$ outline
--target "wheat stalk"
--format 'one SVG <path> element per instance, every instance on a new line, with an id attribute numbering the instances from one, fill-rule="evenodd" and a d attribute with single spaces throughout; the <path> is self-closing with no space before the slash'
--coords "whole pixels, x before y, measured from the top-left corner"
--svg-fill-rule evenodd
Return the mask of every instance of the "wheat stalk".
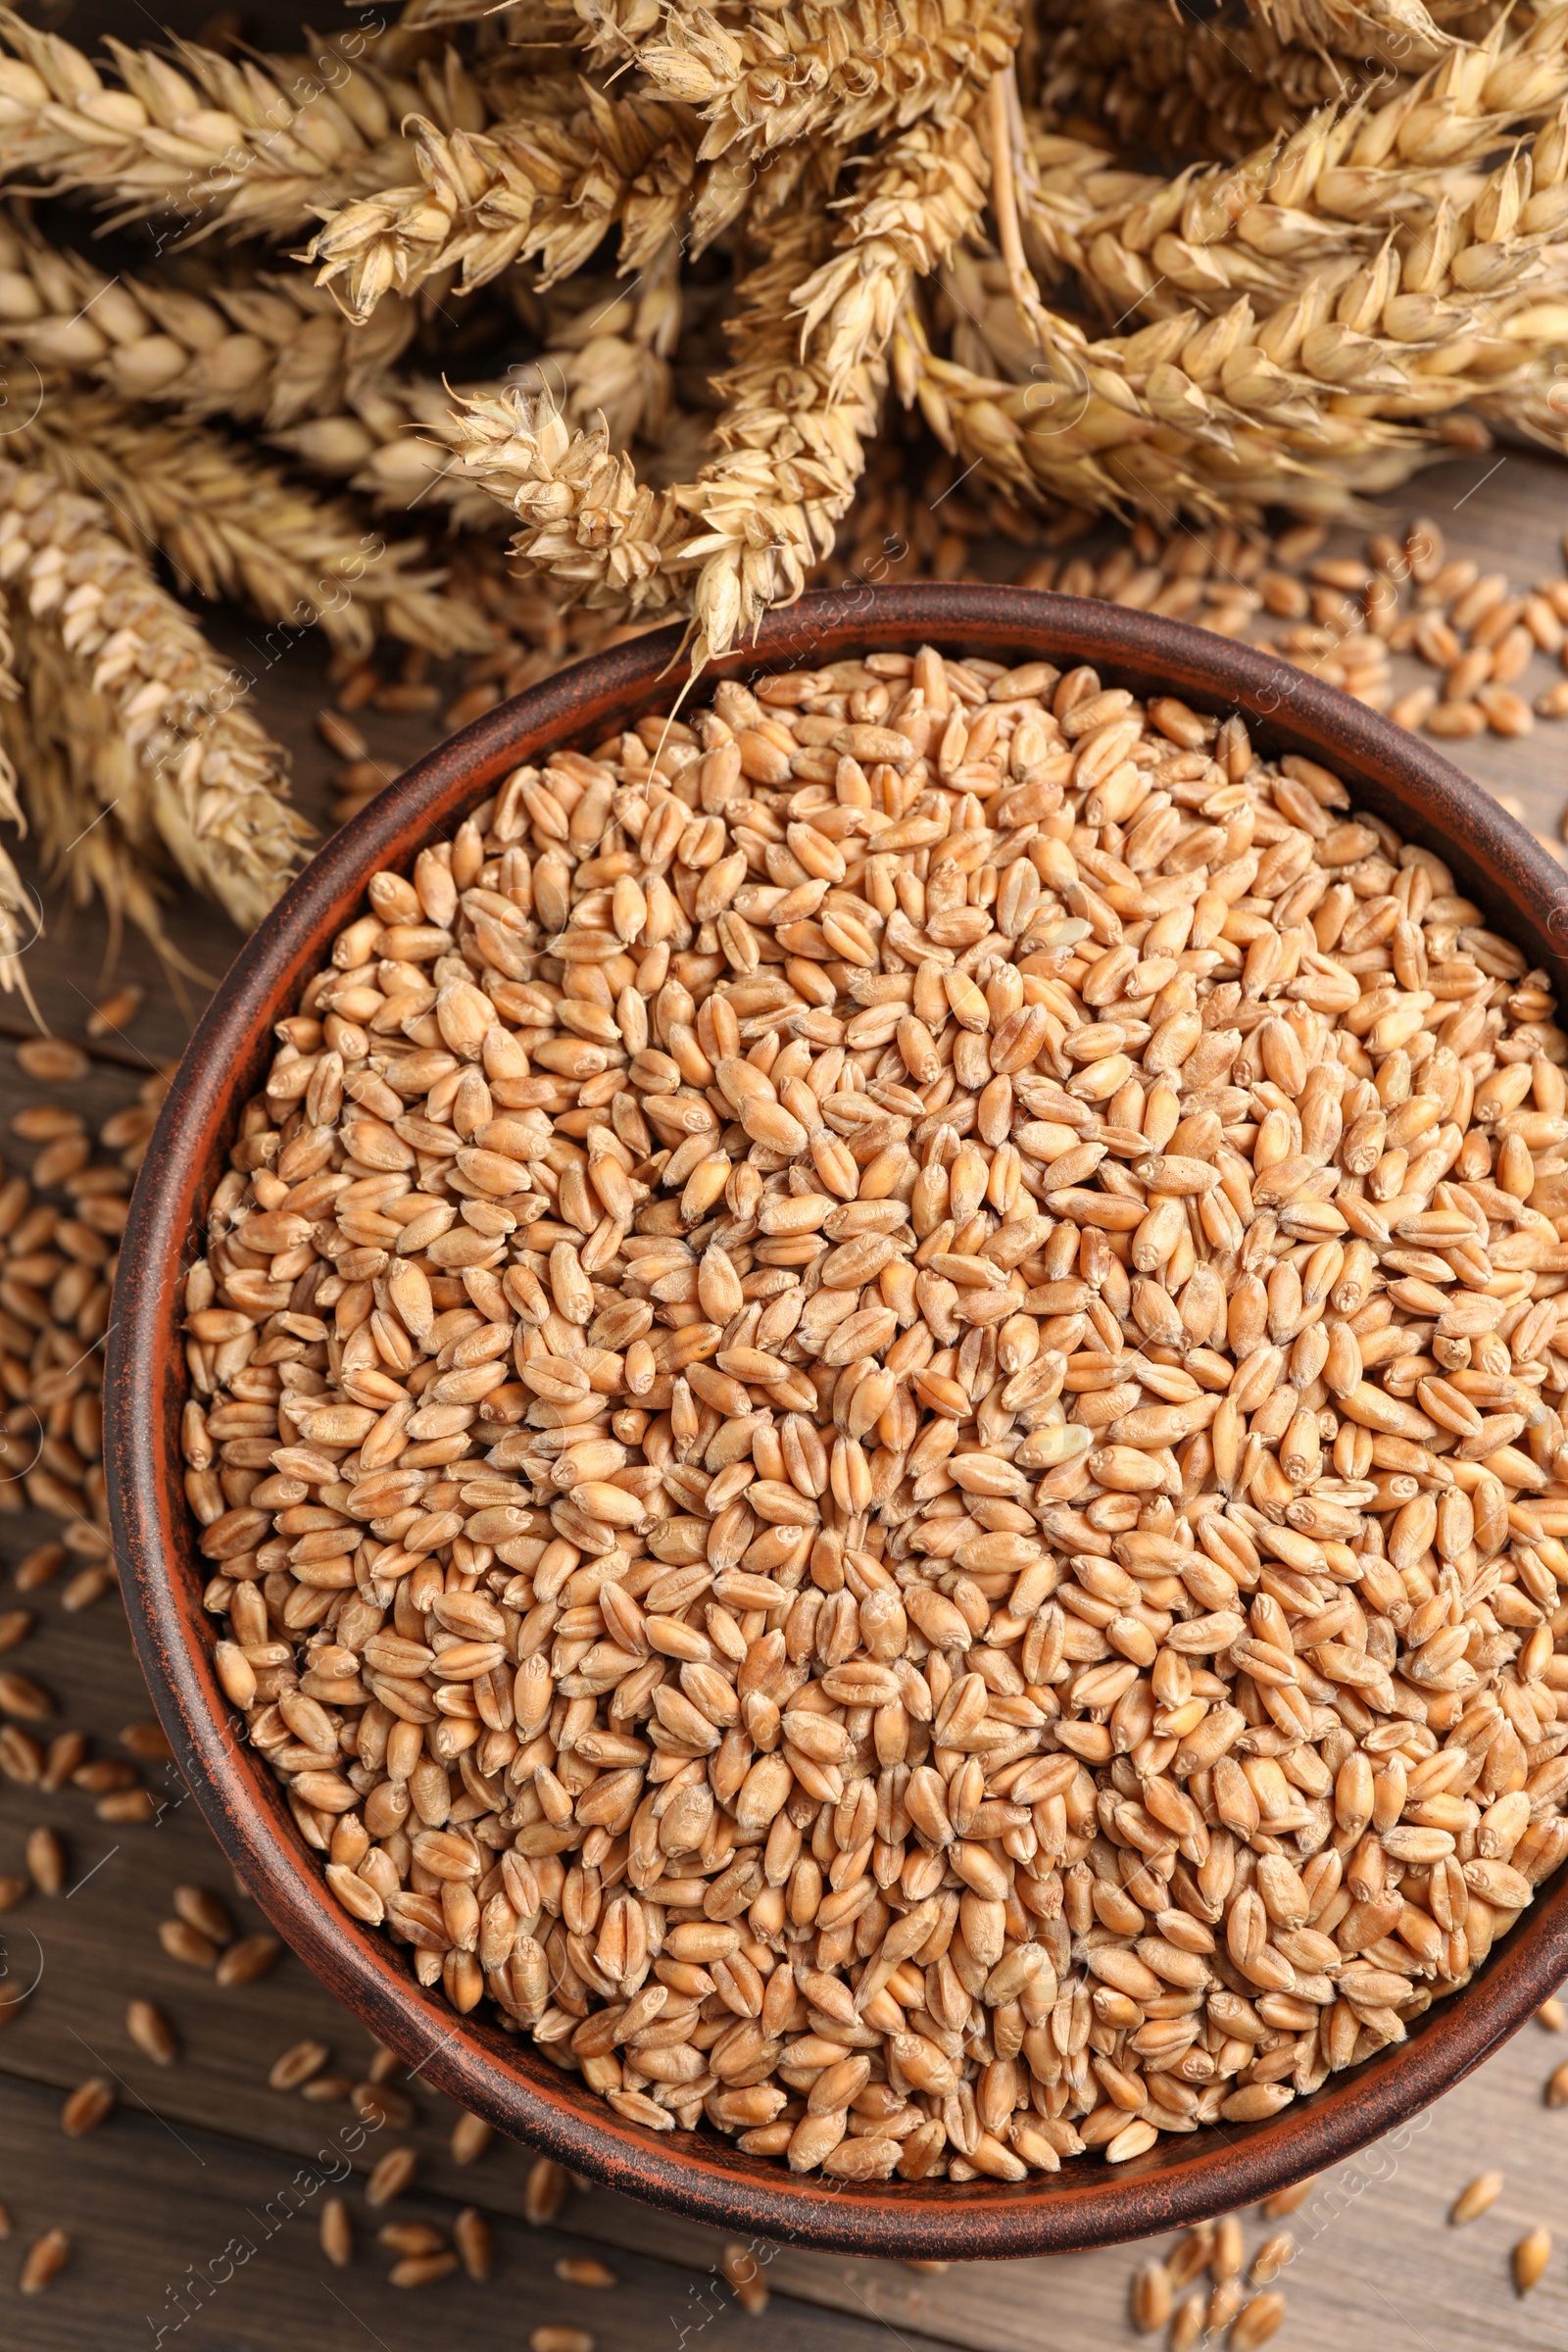
<path id="1" fill-rule="evenodd" d="M 578 0 L 594 55 L 607 67 L 635 62 L 662 97 L 699 109 L 705 128 L 697 156 L 704 162 L 731 151 L 758 156 L 801 139 L 826 136 L 844 145 L 890 126 L 903 129 L 927 113 L 950 114 L 1008 64 L 1019 33 L 1015 9 L 983 0 L 847 0 L 843 6 L 811 0 L 728 23 L 706 7 L 669 9 L 653 39 L 638 39 L 635 27 L 648 17 L 642 0 Z"/>
<path id="2" fill-rule="evenodd" d="M 689 206 L 695 170 L 695 141 L 688 112 L 639 97 L 612 100 L 589 86 L 576 114 L 518 117 L 484 133 L 449 132 L 420 116 L 408 122 L 420 180 L 341 208 L 323 209 L 325 222 L 306 253 L 352 318 L 367 319 L 387 291 L 411 292 L 438 272 L 459 268 L 465 292 L 523 260 L 540 259 L 544 284 L 570 273 L 584 264 L 612 224 L 620 228 L 620 269 L 630 274 L 657 255 Z"/>
<path id="3" fill-rule="evenodd" d="M 158 53 L 108 42 L 122 87 L 110 86 L 81 51 L 2 8 L 0 34 L 12 54 L 0 53 L 0 179 L 7 184 L 87 192 L 125 220 L 172 213 L 196 227 L 274 238 L 296 233 L 320 212 L 407 176 L 411 151 L 398 126 L 406 113 L 421 108 L 451 129 L 475 128 L 490 115 L 482 90 L 450 51 L 441 68 L 426 60 L 411 77 L 398 69 L 399 36 L 341 35 L 321 43 L 312 58 L 238 63 L 189 41 L 176 44 L 183 73 Z"/>
<path id="4" fill-rule="evenodd" d="M 232 672 L 210 651 L 189 615 L 160 585 L 144 561 L 114 534 L 103 506 L 66 491 L 46 472 L 0 464 L 0 576 L 37 628 L 47 626 L 72 660 L 82 717 L 100 744 L 93 780 L 101 806 L 115 809 L 122 834 L 139 850 L 159 839 L 189 881 L 220 902 L 242 927 L 251 928 L 276 897 L 297 863 L 305 827 L 284 798 L 286 758 L 245 708 Z"/>

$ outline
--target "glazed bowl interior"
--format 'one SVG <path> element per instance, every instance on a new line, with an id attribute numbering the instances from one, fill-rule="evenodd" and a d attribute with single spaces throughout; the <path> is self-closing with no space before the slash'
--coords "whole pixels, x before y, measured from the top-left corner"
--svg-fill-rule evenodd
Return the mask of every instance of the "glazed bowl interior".
<path id="1" fill-rule="evenodd" d="M 583 662 L 483 717 L 408 772 L 324 847 L 239 955 L 185 1054 L 147 1155 L 122 1250 L 107 1389 L 111 1508 L 128 1613 L 153 1697 L 192 1789 L 229 1857 L 278 1931 L 344 2003 L 443 2093 L 583 2175 L 728 2230 L 866 2255 L 941 2258 L 1041 2254 L 1122 2240 L 1236 2209 L 1344 2158 L 1422 2108 L 1489 2055 L 1568 1974 L 1568 1876 L 1548 1885 L 1463 1992 L 1423 2015 L 1408 2037 L 1267 2123 L 1203 2129 L 1113 2169 L 1092 2155 L 1021 2183 L 843 2182 L 791 2173 L 708 2132 L 655 2133 L 621 2119 L 582 2083 L 475 2014 L 464 2020 L 414 1981 L 401 1948 L 341 1911 L 290 1819 L 280 1787 L 249 1747 L 215 1674 L 216 1624 L 200 1604 L 205 1575 L 183 1495 L 178 1425 L 185 1390 L 180 1290 L 246 1100 L 261 1084 L 273 1049 L 272 1022 L 291 1010 L 378 868 L 408 869 L 426 842 L 447 837 L 513 768 L 552 748 L 591 746 L 649 710 L 668 710 L 685 675 L 672 628 Z M 716 664 L 702 683 L 931 643 L 951 655 L 1095 664 L 1106 683 L 1174 693 L 1208 712 L 1242 711 L 1261 751 L 1301 753 L 1336 770 L 1362 806 L 1443 858 L 1491 921 L 1564 986 L 1568 884 L 1550 857 L 1478 787 L 1420 741 L 1266 653 L 1118 607 L 1023 591 L 946 585 L 817 595 L 767 620 L 756 644 Z"/>

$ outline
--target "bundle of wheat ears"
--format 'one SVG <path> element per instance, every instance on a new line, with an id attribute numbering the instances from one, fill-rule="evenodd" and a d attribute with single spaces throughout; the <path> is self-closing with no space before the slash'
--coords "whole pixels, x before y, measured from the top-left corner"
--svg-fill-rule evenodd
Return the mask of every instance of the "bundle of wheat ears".
<path id="1" fill-rule="evenodd" d="M 0 813 L 33 824 L 48 859 L 122 916 L 157 930 L 161 863 L 251 924 L 298 864 L 304 830 L 288 808 L 285 763 L 174 593 L 234 600 L 363 660 L 380 639 L 474 664 L 467 709 L 619 631 L 684 617 L 699 667 L 862 540 L 913 425 L 980 519 L 1019 541 L 1099 512 L 1168 532 L 1344 517 L 1494 425 L 1568 450 L 1568 6 L 1523 0 L 1226 0 L 1201 22 L 1160 0 L 411 0 L 403 11 L 275 57 L 179 38 L 94 58 L 0 8 L 0 360 L 8 389 L 0 503 L 0 578 L 7 594 Z M 0 978 L 18 979 L 29 901 L 0 851 Z"/>

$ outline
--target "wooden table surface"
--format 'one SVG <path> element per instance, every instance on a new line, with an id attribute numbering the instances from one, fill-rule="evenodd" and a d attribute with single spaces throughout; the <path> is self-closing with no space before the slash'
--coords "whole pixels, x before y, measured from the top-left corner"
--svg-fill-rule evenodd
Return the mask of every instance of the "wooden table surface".
<path id="1" fill-rule="evenodd" d="M 263 1982 L 232 1991 L 166 1955 L 157 1933 L 181 1883 L 209 1886 L 231 1905 L 240 1934 L 260 1929 L 172 1766 L 141 1767 L 166 1803 L 152 1826 L 103 1824 L 85 1794 L 0 1784 L 0 1875 L 19 1870 L 27 1831 L 46 1822 L 65 1839 L 70 1872 L 60 1896 L 32 1896 L 0 1918 L 0 1983 L 36 1986 L 0 2034 L 0 2192 L 13 2231 L 0 2250 L 0 2342 L 11 2352 L 118 2352 L 177 2341 L 183 2352 L 284 2352 L 374 2344 L 399 2352 L 461 2340 L 473 2352 L 517 2348 L 543 2324 L 588 2328 L 604 2352 L 702 2350 L 867 2352 L 935 2341 L 989 2352 L 1076 2352 L 1128 2340 L 1133 2249 L 931 2273 L 782 2247 L 761 2250 L 771 2299 L 761 2317 L 745 2313 L 719 2276 L 719 2235 L 592 2188 L 577 2188 L 549 2227 L 524 2220 L 529 2152 L 498 2140 L 467 2168 L 451 2158 L 452 2106 L 404 2078 L 412 2121 L 368 2137 L 340 2192 L 355 2214 L 356 2260 L 334 2271 L 318 2247 L 318 2217 L 346 2162 L 338 2134 L 355 2111 L 268 2087 L 271 2061 L 306 2034 L 331 2045 L 334 2071 L 363 2079 L 373 2045 L 291 1954 Z M 1438 2107 L 1318 2184 L 1297 2215 L 1280 2352 L 1472 2352 L 1503 2341 L 1544 2352 L 1568 2338 L 1568 2110 L 1547 2110 L 1542 2088 L 1568 2042 L 1533 2026 Z M 1451 546 L 1522 585 L 1562 574 L 1568 471 L 1512 450 L 1435 469 L 1393 512 L 1437 517 Z M 54 1694 L 58 1727 L 88 1732 L 94 1755 L 125 1756 L 118 1733 L 151 1712 L 113 1592 L 81 1614 L 64 1611 L 58 1582 L 27 1597 L 36 1629 L 8 1659 Z M 150 1066 L 178 1054 L 203 991 L 174 993 L 144 942 L 130 941 L 115 975 L 147 982 L 146 1007 L 124 1035 L 108 1041 L 73 1101 L 95 1120 L 129 1099 Z M 1553 846 L 1568 796 L 1568 728 L 1543 724 L 1526 740 L 1460 745 L 1459 761 Z M 448 2228 L 466 2203 L 492 2217 L 497 2261 L 486 2285 L 459 2276 L 419 2292 L 395 2289 L 375 2226 L 392 2218 Z M 26 960 L 39 1004 L 58 1033 L 78 1039 L 100 976 L 102 926 L 44 890 L 49 928 Z M 295 751 L 298 799 L 320 821 L 332 763 L 313 726 L 327 698 L 319 649 L 305 639 L 270 672 L 258 698 L 263 717 Z M 183 898 L 171 903 L 170 929 L 186 956 L 216 976 L 236 945 L 221 918 Z M 117 2112 L 91 2136 L 68 2140 L 59 2125 L 63 2094 L 94 2073 L 117 2082 Z M 26 2245 L 57 2224 L 72 2233 L 72 2260 L 46 2292 L 24 2300 L 16 2283 Z M 388 2146 L 418 2150 L 415 2186 L 378 2216 L 365 2206 L 364 2172 Z M 1508 2251 L 1529 2228 L 1561 2222 L 1560 2244 L 1529 2300 L 1513 2297 Z M 176 2063 L 156 2067 L 127 2036 L 126 2003 L 153 1999 L 177 2026 Z M 0 1000 L 0 1109 L 48 1098 L 16 1064 L 22 1006 Z M 10 1569 L 56 1526 L 27 1511 L 0 1518 L 0 1608 L 17 1605 Z M 1497 2203 L 1466 2230 L 1446 2225 L 1446 2208 L 1469 2178 L 1494 2167 L 1507 2177 Z M 364 721 L 375 755 L 399 763 L 433 740 L 429 729 L 368 712 Z M 607 2263 L 616 2283 L 597 2290 L 557 2277 L 558 2262 L 587 2255 Z M 1537 693 L 1561 672 L 1542 658 L 1526 688 Z M 1245 2216 L 1249 2259 L 1270 2225 Z M 8 1138 L 0 1148 L 10 1167 L 32 1155 Z"/>

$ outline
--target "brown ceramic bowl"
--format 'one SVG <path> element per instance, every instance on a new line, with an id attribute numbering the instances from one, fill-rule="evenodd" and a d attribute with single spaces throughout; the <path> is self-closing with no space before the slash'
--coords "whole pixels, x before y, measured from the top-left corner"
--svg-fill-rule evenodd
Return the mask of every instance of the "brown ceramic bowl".
<path id="1" fill-rule="evenodd" d="M 271 1056 L 271 1023 L 290 1009 L 379 867 L 407 868 L 427 840 L 447 834 L 512 768 L 554 745 L 597 743 L 618 722 L 669 702 L 679 634 L 670 628 L 579 664 L 483 717 L 417 764 L 325 846 L 239 955 L 184 1056 L 146 1158 L 121 1253 L 108 1382 L 107 1454 L 115 1539 L 132 1627 L 154 1700 L 195 1795 L 225 1850 L 278 1931 L 340 1998 L 436 2087 L 496 2126 L 606 2184 L 738 2232 L 866 2255 L 936 2258 L 1035 2255 L 1123 2240 L 1239 2208 L 1349 2155 L 1433 2101 L 1511 2035 L 1568 1972 L 1568 1875 L 1547 1887 L 1464 1991 L 1422 2017 L 1407 2039 L 1265 2124 L 1206 2129 L 1113 2170 L 1092 2155 L 1021 2184 L 839 2183 L 745 2156 L 716 2133 L 649 2133 L 475 2014 L 465 2022 L 413 1980 L 399 1946 L 340 1911 L 290 1820 L 277 1784 L 240 1739 L 214 1668 L 215 1623 L 200 1606 L 204 1576 L 182 1494 L 178 1421 L 185 1393 L 178 1288 L 246 1100 Z M 759 644 L 716 665 L 715 674 L 746 674 L 930 641 L 952 653 L 1094 663 L 1111 681 L 1174 691 L 1200 709 L 1243 711 L 1264 748 L 1313 756 L 1343 774 L 1358 801 L 1447 860 L 1497 928 L 1558 973 L 1568 941 L 1568 881 L 1527 832 L 1427 744 L 1264 653 L 1116 606 L 1002 588 L 923 585 L 811 597 L 764 623 Z"/>

